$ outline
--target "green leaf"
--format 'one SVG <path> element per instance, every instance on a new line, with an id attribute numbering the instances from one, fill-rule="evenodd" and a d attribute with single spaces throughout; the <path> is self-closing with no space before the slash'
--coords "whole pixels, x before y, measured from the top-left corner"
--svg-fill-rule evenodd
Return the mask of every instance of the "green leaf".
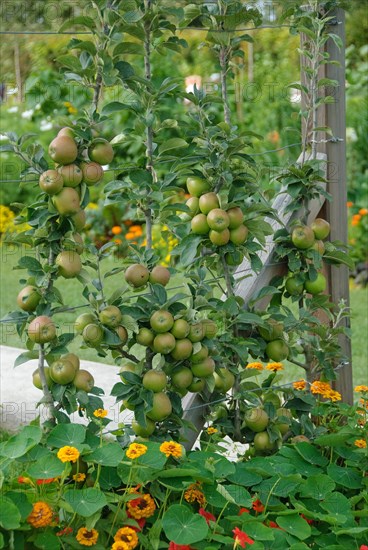
<path id="1" fill-rule="evenodd" d="M 342 494 L 338 492 L 334 492 L 329 495 L 320 503 L 320 507 L 325 510 L 331 515 L 334 516 L 339 523 L 345 523 L 346 519 L 346 516 L 351 515 L 351 506 L 349 500 Z"/>
<path id="2" fill-rule="evenodd" d="M 50 433 L 47 441 L 48 445 L 53 447 L 60 448 L 64 446 L 72 446 L 77 445 L 81 443 L 85 440 L 86 432 L 86 428 L 79 424 L 74 424 L 60 424 L 55 427 Z"/>
<path id="3" fill-rule="evenodd" d="M 328 459 L 322 455 L 320 451 L 314 446 L 309 443 L 305 442 L 300 442 L 294 447 L 297 452 L 308 462 L 320 466 L 324 466 L 328 464 Z"/>
<path id="4" fill-rule="evenodd" d="M 286 516 L 278 516 L 276 519 L 276 523 L 283 529 L 287 532 L 301 540 L 307 539 L 311 534 L 311 528 L 309 524 L 302 518 L 297 514 L 291 514 Z"/>
<path id="5" fill-rule="evenodd" d="M 357 489 L 361 488 L 362 484 L 362 478 L 359 472 L 350 468 L 346 467 L 342 467 L 335 464 L 330 464 L 327 468 L 327 473 L 337 484 L 350 489 Z"/>
<path id="6" fill-rule="evenodd" d="M 305 485 L 301 489 L 300 494 L 305 497 L 309 497 L 320 501 L 325 499 L 327 495 L 331 493 L 335 488 L 335 482 L 328 476 L 324 474 L 318 474 L 308 478 Z"/>
<path id="7" fill-rule="evenodd" d="M 159 148 L 159 151 L 160 155 L 167 151 L 174 149 L 183 148 L 184 148 L 188 147 L 188 143 L 183 139 L 179 138 L 171 138 L 163 143 Z"/>
<path id="8" fill-rule="evenodd" d="M 62 65 L 76 72 L 81 71 L 82 69 L 81 63 L 77 57 L 73 55 L 62 55 L 57 58 L 57 61 Z"/>
<path id="9" fill-rule="evenodd" d="M 49 456 L 47 455 L 41 458 L 36 462 L 28 468 L 27 473 L 32 477 L 36 479 L 46 479 L 60 476 L 63 473 L 65 465 L 54 455 Z"/>
<path id="10" fill-rule="evenodd" d="M 34 544 L 37 548 L 44 550 L 49 550 L 51 549 L 56 550 L 60 549 L 60 537 L 58 537 L 53 533 L 48 531 L 37 534 L 35 539 Z"/>
<path id="11" fill-rule="evenodd" d="M 87 457 L 88 462 L 95 462 L 102 465 L 106 466 L 115 467 L 123 460 L 124 456 L 124 451 L 117 442 L 112 442 L 98 448 L 91 453 Z"/>
<path id="12" fill-rule="evenodd" d="M 65 30 L 69 28 L 71 28 L 77 25 L 81 25 L 86 27 L 92 30 L 94 30 L 96 26 L 96 23 L 94 19 L 90 17 L 86 16 L 77 16 L 67 21 L 60 27 L 59 32 L 63 32 Z"/>
<path id="13" fill-rule="evenodd" d="M 5 493 L 8 499 L 9 497 L 17 507 L 21 515 L 21 518 L 24 522 L 32 510 L 32 505 L 29 501 L 26 494 L 20 492 L 13 491 Z"/>
<path id="14" fill-rule="evenodd" d="M 111 102 L 105 105 L 102 109 L 101 114 L 104 115 L 108 115 L 113 113 L 116 112 L 124 110 L 129 110 L 131 106 L 122 103 L 120 102 L 114 101 L 116 102 Z"/>
<path id="15" fill-rule="evenodd" d="M 317 437 L 314 442 L 318 445 L 322 447 L 334 447 L 339 446 L 346 442 L 347 440 L 351 438 L 353 434 L 351 429 L 347 428 L 345 431 L 343 427 L 338 433 L 327 434 Z"/>
<path id="16" fill-rule="evenodd" d="M 142 53 L 142 45 L 138 43 L 134 42 L 123 42 L 119 44 L 114 48 L 113 55 L 126 54 L 138 54 L 138 55 Z"/>
<path id="17" fill-rule="evenodd" d="M 227 501 L 237 505 L 237 506 L 250 507 L 252 503 L 252 499 L 248 491 L 242 487 L 238 485 L 228 485 L 224 486 L 222 485 L 218 485 L 217 490 Z"/>
<path id="18" fill-rule="evenodd" d="M 159 449 L 161 443 L 152 442 L 148 441 L 143 443 L 147 446 L 147 452 L 139 458 L 139 464 L 148 467 L 152 468 L 156 470 L 160 470 L 166 462 L 166 457 Z"/>
<path id="19" fill-rule="evenodd" d="M 5 496 L 2 496 L 0 510 L 0 526 L 7 530 L 11 530 L 16 529 L 20 526 L 21 515 L 16 505 L 10 499 Z"/>
<path id="20" fill-rule="evenodd" d="M 42 435 L 41 429 L 37 426 L 26 426 L 20 433 L 12 437 L 7 441 L 0 445 L 0 455 L 5 457 L 11 459 L 19 458 L 40 442 Z"/>
<path id="21" fill-rule="evenodd" d="M 73 489 L 65 492 L 65 500 L 71 507 L 74 512 L 83 517 L 88 517 L 104 507 L 107 503 L 105 495 L 102 491 L 96 488 L 86 488 L 88 489 L 77 490 Z"/>
<path id="22" fill-rule="evenodd" d="M 235 473 L 228 475 L 227 478 L 231 482 L 248 487 L 256 485 L 262 481 L 262 477 L 255 473 L 248 470 L 244 464 L 240 463 L 236 463 L 235 466 L 236 470 Z"/>
<path id="23" fill-rule="evenodd" d="M 323 259 L 332 264 L 343 264 L 347 266 L 352 270 L 353 270 L 355 266 L 354 262 L 349 256 L 349 255 L 344 252 L 336 250 L 334 251 L 326 251 L 323 256 Z"/>
<path id="24" fill-rule="evenodd" d="M 246 532 L 248 536 L 257 540 L 274 540 L 274 530 L 270 528 L 263 524 L 261 520 L 259 521 L 254 521 L 254 517 L 250 516 L 247 514 L 242 514 L 241 519 L 243 522 L 242 529 Z"/>
<path id="25" fill-rule="evenodd" d="M 162 526 L 167 538 L 177 544 L 188 545 L 198 542 L 206 538 L 208 531 L 208 526 L 205 519 L 201 515 L 193 513 L 187 506 L 175 504 L 169 507 L 163 517 Z"/>
<path id="26" fill-rule="evenodd" d="M 27 362 L 31 360 L 38 359 L 39 353 L 37 350 L 31 350 L 33 351 L 29 351 L 21 353 L 16 359 L 14 363 L 14 367 L 16 367 Z"/>

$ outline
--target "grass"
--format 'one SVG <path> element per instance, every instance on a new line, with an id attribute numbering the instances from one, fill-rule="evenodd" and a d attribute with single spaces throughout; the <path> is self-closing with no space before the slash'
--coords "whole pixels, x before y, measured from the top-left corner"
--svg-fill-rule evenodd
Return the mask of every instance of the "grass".
<path id="1" fill-rule="evenodd" d="M 351 312 L 353 363 L 353 379 L 354 385 L 361 384 L 368 384 L 368 320 L 367 316 L 368 308 L 368 289 L 352 288 L 350 296 L 351 304 Z M 4 246 L 0 246 L 1 272 L 0 292 L 1 298 L 0 317 L 4 317 L 8 312 L 17 309 L 15 300 L 20 288 L 17 281 L 25 276 L 23 271 L 14 271 L 13 268 L 16 264 L 20 253 Z M 66 304 L 79 305 L 85 302 L 81 295 L 81 284 L 77 281 L 60 279 L 57 284 Z M 5 345 L 21 348 L 25 348 L 25 339 L 18 336 L 13 326 L 1 322 L 1 337 L 0 342 Z M 70 351 L 78 352 L 79 356 L 83 359 L 113 364 L 110 358 L 105 359 L 98 357 L 94 349 L 80 349 L 81 339 L 77 337 L 70 346 Z M 81 309 L 71 312 L 65 312 L 54 317 L 55 321 L 69 331 L 73 331 L 73 323 L 78 314 L 87 310 Z M 105 293 L 109 295 L 119 288 L 125 286 L 122 273 L 106 279 Z M 102 263 L 103 273 L 113 268 L 121 265 L 121 260 L 110 258 Z M 175 282 L 175 278 L 171 286 L 179 286 L 182 282 L 179 276 Z M 295 374 L 296 377 L 302 377 L 301 372 Z"/>

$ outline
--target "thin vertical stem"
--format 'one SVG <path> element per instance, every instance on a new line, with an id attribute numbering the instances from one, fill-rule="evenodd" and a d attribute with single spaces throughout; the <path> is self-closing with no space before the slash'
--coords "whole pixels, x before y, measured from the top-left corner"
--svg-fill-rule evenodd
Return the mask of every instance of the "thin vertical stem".
<path id="1" fill-rule="evenodd" d="M 221 70 L 221 86 L 223 103 L 224 113 L 224 119 L 227 124 L 231 125 L 231 116 L 228 98 L 227 77 L 227 72 L 228 54 L 226 46 L 221 46 L 219 58 Z"/>
<path id="2" fill-rule="evenodd" d="M 145 24 L 144 57 L 145 77 L 150 82 L 152 78 L 151 65 L 151 29 L 149 20 L 146 20 Z M 147 123 L 146 132 L 146 159 L 147 157 L 146 169 L 151 173 L 153 181 L 155 180 L 155 174 L 153 166 L 153 132 L 152 123 Z M 146 249 L 148 250 L 152 249 L 152 211 L 149 198 L 147 196 L 146 206 L 144 211 L 146 226 Z M 151 7 L 151 0 L 145 0 L 145 10 L 147 14 Z M 148 117 L 151 113 L 151 105 L 147 111 Z"/>
<path id="3" fill-rule="evenodd" d="M 54 401 L 51 393 L 48 386 L 46 378 L 45 369 L 45 355 L 44 344 L 40 344 L 39 352 L 38 365 L 38 370 L 44 396 L 44 403 L 46 410 L 46 418 L 42 420 L 41 424 L 54 419 L 54 411 L 55 413 L 54 405 Z"/>

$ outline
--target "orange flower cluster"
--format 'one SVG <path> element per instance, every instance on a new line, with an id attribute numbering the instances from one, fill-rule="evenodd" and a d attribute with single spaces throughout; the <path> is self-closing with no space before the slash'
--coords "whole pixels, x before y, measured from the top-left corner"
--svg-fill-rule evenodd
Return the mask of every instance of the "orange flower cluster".
<path id="1" fill-rule="evenodd" d="M 303 379 L 300 380 L 293 383 L 293 388 L 297 390 L 301 391 L 306 389 L 306 381 Z"/>
<path id="2" fill-rule="evenodd" d="M 128 501 L 127 506 L 128 512 L 131 517 L 137 520 L 144 518 L 149 518 L 154 514 L 156 507 L 154 500 L 150 494 L 144 494 L 132 500 Z"/>
<path id="3" fill-rule="evenodd" d="M 125 236 L 127 240 L 130 240 L 135 242 L 138 238 L 142 236 L 143 232 L 142 226 L 140 225 L 132 225 L 129 227 L 129 231 L 128 231 Z"/>
<path id="4" fill-rule="evenodd" d="M 359 440 L 355 440 L 354 445 L 358 447 L 358 448 L 362 448 L 363 449 L 367 447 L 367 444 L 365 440 L 363 439 L 357 439 Z"/>
<path id="5" fill-rule="evenodd" d="M 51 524 L 53 516 L 53 512 L 49 505 L 44 502 L 40 501 L 34 503 L 32 511 L 27 518 L 27 522 L 34 528 L 39 528 L 46 527 Z"/>
<path id="6" fill-rule="evenodd" d="M 248 369 L 252 369 L 259 370 L 259 371 L 263 370 L 263 366 L 262 363 L 258 362 L 250 362 L 252 363 L 248 363 L 245 368 Z"/>
<path id="7" fill-rule="evenodd" d="M 354 391 L 358 393 L 363 393 L 368 392 L 368 386 L 364 385 L 359 385 L 354 388 Z"/>
<path id="8" fill-rule="evenodd" d="M 85 527 L 81 527 L 78 531 L 76 536 L 76 540 L 78 541 L 80 545 L 85 546 L 92 546 L 96 544 L 98 539 L 99 535 L 98 531 L 94 529 L 89 530 Z"/>
<path id="9" fill-rule="evenodd" d="M 311 385 L 311 392 L 314 394 L 318 394 L 327 399 L 329 399 L 334 402 L 338 401 L 342 398 L 340 393 L 332 389 L 329 383 L 316 380 Z"/>
<path id="10" fill-rule="evenodd" d="M 166 441 L 160 445 L 160 452 L 162 452 L 168 459 L 171 455 L 175 458 L 180 458 L 182 455 L 183 450 L 181 445 L 173 441 Z"/>
<path id="11" fill-rule="evenodd" d="M 114 543 L 112 547 L 113 550 L 133 550 L 137 546 L 139 542 L 138 537 L 134 529 L 130 527 L 121 527 L 116 533 L 114 537 Z"/>
<path id="12" fill-rule="evenodd" d="M 276 372 L 284 369 L 282 363 L 278 362 L 270 362 L 266 367 L 267 370 L 272 370 L 270 371 Z"/>
<path id="13" fill-rule="evenodd" d="M 196 502 L 201 506 L 203 507 L 206 503 L 206 499 L 203 493 L 200 489 L 201 485 L 198 481 L 195 483 L 190 485 L 186 491 L 185 490 L 184 496 L 185 500 L 190 503 Z"/>

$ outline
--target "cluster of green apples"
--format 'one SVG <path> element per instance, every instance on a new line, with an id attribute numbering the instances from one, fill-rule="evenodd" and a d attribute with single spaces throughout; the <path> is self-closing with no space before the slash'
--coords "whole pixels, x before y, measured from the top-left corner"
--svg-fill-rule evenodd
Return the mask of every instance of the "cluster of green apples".
<path id="1" fill-rule="evenodd" d="M 145 286 L 148 282 L 152 284 L 161 284 L 162 286 L 166 286 L 170 279 L 171 275 L 169 270 L 165 267 L 160 265 L 156 266 L 150 271 L 145 265 L 141 264 L 131 264 L 126 270 L 124 276 L 127 283 L 134 288 L 138 289 Z"/>
<path id="2" fill-rule="evenodd" d="M 248 229 L 244 224 L 244 215 L 240 207 L 236 206 L 232 206 L 226 210 L 220 207 L 220 197 L 214 192 L 210 191 L 210 186 L 207 181 L 196 177 L 189 177 L 186 183 L 188 191 L 191 196 L 186 202 L 190 212 L 189 216 L 192 232 L 199 235 L 208 235 L 209 240 L 216 246 L 224 246 L 230 242 L 236 245 L 240 245 L 244 244 L 248 236 Z M 229 255 L 226 259 L 232 265 L 233 255 Z"/>
<path id="3" fill-rule="evenodd" d="M 95 138 L 89 146 L 78 145 L 72 128 L 67 127 L 61 129 L 55 139 L 50 143 L 48 151 L 51 158 L 55 163 L 55 168 L 48 170 L 41 174 L 39 181 L 40 189 L 47 195 L 51 197 L 52 204 L 61 217 L 66 217 L 71 220 L 75 230 L 71 232 L 68 250 L 62 250 L 57 256 L 55 260 L 59 270 L 59 274 L 65 278 L 74 278 L 80 273 L 82 266 L 80 255 L 83 251 L 83 240 L 79 233 L 84 227 L 86 218 L 84 209 L 81 208 L 82 186 L 84 184 L 89 187 L 99 183 L 103 177 L 103 165 L 109 164 L 114 158 L 113 148 L 107 140 L 100 138 Z"/>
<path id="4" fill-rule="evenodd" d="M 62 385 L 72 384 L 78 391 L 82 390 L 88 393 L 91 391 L 94 386 L 94 379 L 90 372 L 84 369 L 80 369 L 80 361 L 78 356 L 72 353 L 68 353 L 53 362 L 50 367 L 44 367 L 46 381 L 49 388 L 55 383 Z M 42 385 L 38 368 L 33 373 L 33 385 L 42 391 Z"/>
<path id="5" fill-rule="evenodd" d="M 127 329 L 121 324 L 123 319 L 121 310 L 117 306 L 111 305 L 107 305 L 101 309 L 97 315 L 91 312 L 81 314 L 76 320 L 74 324 L 74 329 L 77 334 L 81 334 L 85 344 L 91 347 L 96 348 L 100 346 L 105 337 L 105 329 L 112 331 L 117 337 L 116 344 L 109 344 L 110 347 L 120 347 L 126 344 L 128 337 Z"/>
<path id="6" fill-rule="evenodd" d="M 283 322 L 270 318 L 266 322 L 266 327 L 258 327 L 258 332 L 265 342 L 267 342 L 265 352 L 269 359 L 277 362 L 285 360 L 289 355 L 290 350 L 285 341 L 284 328 Z"/>
<path id="7" fill-rule="evenodd" d="M 322 257 L 325 251 L 325 246 L 323 241 L 329 236 L 330 230 L 330 223 L 321 218 L 316 218 L 309 226 L 300 224 L 295 227 L 291 234 L 291 240 L 294 246 L 301 250 L 306 250 L 315 249 Z M 325 290 L 327 285 L 326 278 L 320 271 L 315 279 L 310 279 L 302 280 L 296 275 L 290 272 L 285 281 L 285 288 L 288 293 L 293 296 L 301 295 L 305 291 L 313 295 L 319 294 Z"/>

